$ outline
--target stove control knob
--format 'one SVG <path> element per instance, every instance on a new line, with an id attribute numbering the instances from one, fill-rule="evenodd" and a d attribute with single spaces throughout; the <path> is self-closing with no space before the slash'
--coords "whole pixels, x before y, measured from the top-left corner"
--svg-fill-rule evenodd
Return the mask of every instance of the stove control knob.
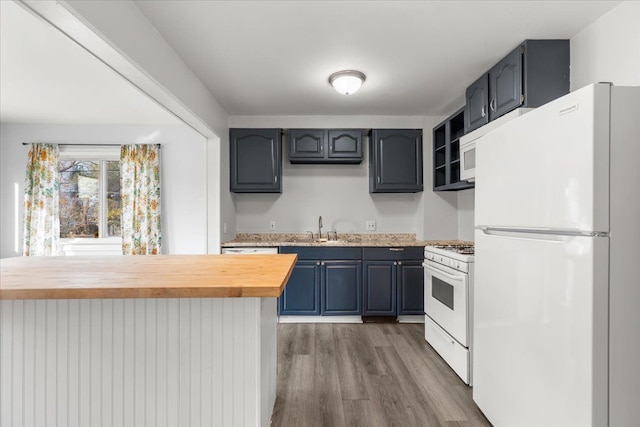
<path id="1" fill-rule="evenodd" d="M 457 261 L 455 267 L 459 269 L 460 267 L 460 263 L 458 262 Z"/>

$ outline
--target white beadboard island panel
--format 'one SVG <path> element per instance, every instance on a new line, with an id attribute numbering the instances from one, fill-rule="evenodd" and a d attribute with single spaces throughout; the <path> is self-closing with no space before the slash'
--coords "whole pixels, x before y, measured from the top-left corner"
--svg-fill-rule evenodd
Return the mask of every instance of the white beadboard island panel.
<path id="1" fill-rule="evenodd" d="M 57 426 L 64 427 L 97 426 L 168 427 L 179 426 L 264 427 L 268 425 L 275 400 L 276 368 L 276 298 L 182 298 L 160 299 L 0 300 L 0 426 L 5 427 Z"/>

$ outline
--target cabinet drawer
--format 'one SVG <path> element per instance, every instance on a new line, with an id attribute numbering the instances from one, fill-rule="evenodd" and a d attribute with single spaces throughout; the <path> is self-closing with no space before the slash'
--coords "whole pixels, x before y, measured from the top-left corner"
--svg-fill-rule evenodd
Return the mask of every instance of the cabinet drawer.
<path id="1" fill-rule="evenodd" d="M 420 260 L 424 259 L 424 247 L 420 246 L 416 246 L 414 247 L 367 247 L 363 248 L 363 260 L 389 260 L 393 261 L 404 260 Z"/>
<path id="2" fill-rule="evenodd" d="M 284 246 L 280 248 L 280 253 L 287 254 L 297 254 L 299 260 L 360 260 L 362 255 L 362 250 L 358 247 L 328 248 L 315 247 Z"/>
<path id="3" fill-rule="evenodd" d="M 429 316 L 425 315 L 425 339 L 443 358 L 463 381 L 467 384 L 471 385 L 471 364 L 469 350 L 461 345 L 447 334 L 444 330 L 437 325 Z"/>

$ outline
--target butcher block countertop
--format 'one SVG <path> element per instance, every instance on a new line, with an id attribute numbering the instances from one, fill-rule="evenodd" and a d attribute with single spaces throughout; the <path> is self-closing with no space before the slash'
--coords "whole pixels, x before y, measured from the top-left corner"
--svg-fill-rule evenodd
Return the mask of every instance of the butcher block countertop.
<path id="1" fill-rule="evenodd" d="M 129 256 L 17 257 L 0 260 L 0 299 L 82 299 L 105 298 L 215 298 L 238 297 L 279 297 L 289 279 L 297 258 L 296 254 L 262 255 L 175 255 Z"/>

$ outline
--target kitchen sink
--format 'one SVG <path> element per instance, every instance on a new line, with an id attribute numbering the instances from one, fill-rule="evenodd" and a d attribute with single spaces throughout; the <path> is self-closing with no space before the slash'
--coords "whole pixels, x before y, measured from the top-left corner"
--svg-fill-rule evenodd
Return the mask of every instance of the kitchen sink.
<path id="1" fill-rule="evenodd" d="M 348 241 L 343 239 L 333 240 L 329 240 L 325 238 L 320 239 L 314 238 L 313 240 L 308 238 L 292 238 L 289 242 L 296 243 L 308 243 L 326 245 L 339 245 L 348 243 Z"/>
<path id="2" fill-rule="evenodd" d="M 339 240 L 315 239 L 314 242 L 317 243 L 325 245 L 338 245 L 348 243 L 348 241 L 346 240 L 339 239 Z"/>

